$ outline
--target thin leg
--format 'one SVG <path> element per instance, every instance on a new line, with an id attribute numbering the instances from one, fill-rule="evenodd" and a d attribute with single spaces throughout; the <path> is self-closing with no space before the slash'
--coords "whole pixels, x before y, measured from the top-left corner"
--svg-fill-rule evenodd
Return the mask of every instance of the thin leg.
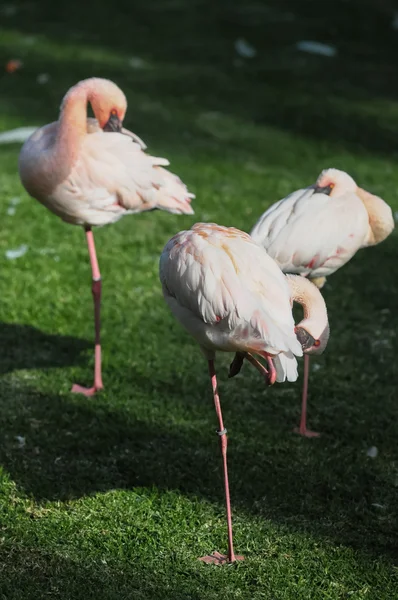
<path id="1" fill-rule="evenodd" d="M 308 430 L 306 425 L 307 403 L 308 388 L 309 370 L 309 366 L 310 358 L 308 354 L 304 354 L 304 371 L 303 380 L 302 403 L 301 418 L 299 427 L 294 429 L 294 432 L 306 437 L 318 437 L 321 435 L 319 433 Z"/>
<path id="2" fill-rule="evenodd" d="M 251 354 L 248 352 L 237 352 L 230 366 L 229 374 L 228 376 L 229 378 L 233 377 L 239 373 L 242 367 L 244 359 L 247 359 L 260 373 L 265 379 L 267 384 L 270 385 L 274 384 L 276 379 L 276 371 L 271 358 L 264 354 L 264 356 L 267 360 L 269 365 L 269 371 Z"/>
<path id="3" fill-rule="evenodd" d="M 238 560 L 244 560 L 243 556 L 235 555 L 233 545 L 232 520 L 230 501 L 229 485 L 227 463 L 227 431 L 224 427 L 220 402 L 218 392 L 216 374 L 213 360 L 209 360 L 208 362 L 213 391 L 213 395 L 215 407 L 219 422 L 219 431 L 217 432 L 220 437 L 221 450 L 223 461 L 224 482 L 227 518 L 228 538 L 228 555 L 222 555 L 217 552 L 200 558 L 199 560 L 208 563 L 221 564 L 234 562 Z"/>
<path id="4" fill-rule="evenodd" d="M 276 371 L 273 361 L 271 357 L 267 356 L 267 360 L 269 369 L 268 373 L 268 383 L 269 385 L 273 385 L 275 383 L 277 374 Z"/>
<path id="5" fill-rule="evenodd" d="M 269 378 L 269 374 L 265 367 L 254 357 L 249 353 L 247 353 L 245 357 L 260 373 L 266 380 L 268 382 Z"/>
<path id="6" fill-rule="evenodd" d="M 98 264 L 95 247 L 93 233 L 91 228 L 86 228 L 86 236 L 92 272 L 92 291 L 94 303 L 95 338 L 95 356 L 94 379 L 94 385 L 90 388 L 86 388 L 76 384 L 74 384 L 71 391 L 74 393 L 81 393 L 87 396 L 91 396 L 103 388 L 101 368 L 101 353 L 100 330 L 100 316 L 101 294 L 101 277 Z"/>

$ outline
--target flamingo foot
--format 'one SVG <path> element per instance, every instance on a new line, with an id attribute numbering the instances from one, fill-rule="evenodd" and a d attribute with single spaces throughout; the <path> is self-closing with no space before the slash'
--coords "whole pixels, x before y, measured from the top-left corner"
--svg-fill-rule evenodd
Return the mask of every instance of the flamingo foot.
<path id="1" fill-rule="evenodd" d="M 231 561 L 227 555 L 221 554 L 215 550 L 212 554 L 208 555 L 199 558 L 197 559 L 208 564 L 214 564 L 218 565 L 231 564 L 237 561 L 243 561 L 244 557 L 241 555 L 234 555 Z"/>
<path id="2" fill-rule="evenodd" d="M 72 387 L 71 392 L 85 395 L 86 397 L 90 397 L 94 395 L 99 391 L 103 389 L 103 385 L 95 386 L 89 388 L 75 384 Z"/>
<path id="3" fill-rule="evenodd" d="M 305 428 L 297 427 L 293 428 L 293 432 L 304 437 L 311 438 L 317 438 L 321 436 L 321 434 L 317 432 L 312 431 Z"/>

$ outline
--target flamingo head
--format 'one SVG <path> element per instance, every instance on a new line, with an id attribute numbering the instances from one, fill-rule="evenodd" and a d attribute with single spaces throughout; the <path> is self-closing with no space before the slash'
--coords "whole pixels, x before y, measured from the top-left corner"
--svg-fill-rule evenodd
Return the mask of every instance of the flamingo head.
<path id="1" fill-rule="evenodd" d="M 303 352 L 306 354 L 322 354 L 324 351 L 327 345 L 329 337 L 329 325 L 327 324 L 321 332 L 317 327 L 315 323 L 312 327 L 308 321 L 305 328 L 301 324 L 295 328 L 295 334 L 302 347 Z"/>
<path id="2" fill-rule="evenodd" d="M 331 168 L 322 171 L 318 178 L 314 187 L 315 193 L 323 193 L 333 197 L 337 197 L 342 196 L 348 193 L 355 193 L 357 190 L 357 185 L 350 175 L 343 171 L 337 169 Z"/>
<path id="3" fill-rule="evenodd" d="M 97 78 L 93 78 L 90 80 L 90 91 L 88 98 L 93 110 L 95 116 L 98 121 L 101 128 L 105 131 L 121 131 L 122 127 L 122 123 L 127 109 L 127 103 L 125 95 L 122 91 L 116 84 L 109 80 Z"/>

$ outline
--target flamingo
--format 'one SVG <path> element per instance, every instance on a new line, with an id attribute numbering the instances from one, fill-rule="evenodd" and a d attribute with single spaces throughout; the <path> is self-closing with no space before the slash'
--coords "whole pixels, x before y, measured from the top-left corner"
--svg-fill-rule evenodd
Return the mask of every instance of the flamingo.
<path id="1" fill-rule="evenodd" d="M 92 227 L 115 222 L 125 215 L 156 209 L 162 209 L 175 214 L 194 214 L 189 202 L 194 197 L 178 177 L 163 168 L 169 164 L 168 160 L 151 156 L 144 151 L 146 147 L 140 138 L 122 127 L 127 107 L 126 97 L 116 84 L 106 79 L 90 78 L 79 82 L 67 92 L 62 102 L 58 121 L 45 125 L 33 133 L 23 145 L 19 158 L 19 172 L 22 183 L 28 193 L 67 223 L 84 226 L 92 272 L 92 289 L 94 304 L 95 338 L 95 362 L 93 387 L 88 388 L 73 384 L 72 391 L 90 396 L 102 389 L 100 325 L 101 280 L 95 247 Z M 87 118 L 87 103 L 91 104 L 96 119 Z"/>
<path id="2" fill-rule="evenodd" d="M 327 344 L 329 331 L 326 307 L 322 296 L 315 286 L 305 279 L 293 275 L 285 276 L 272 258 L 267 255 L 266 251 L 247 234 L 237 229 L 211 224 L 197 223 L 189 231 L 181 231 L 167 243 L 161 255 L 159 272 L 164 298 L 174 316 L 197 341 L 208 363 L 215 408 L 218 419 L 223 468 L 228 537 L 228 555 L 215 552 L 200 559 L 207 563 L 221 564 L 244 559 L 234 553 L 227 459 L 227 431 L 224 424 L 218 391 L 214 359 L 216 351 L 242 353 L 267 379 L 282 381 L 286 378 L 293 381 L 297 378 L 297 365 L 295 356 L 301 356 L 304 352 L 321 353 Z M 294 299 L 304 306 L 304 319 L 295 327 L 291 307 Z M 268 372 L 254 355 L 266 358 L 269 366 Z"/>
<path id="3" fill-rule="evenodd" d="M 393 231 L 394 223 L 391 207 L 380 198 L 359 187 L 350 175 L 342 171 L 330 168 L 322 171 L 314 185 L 298 190 L 271 206 L 260 218 L 251 231 L 252 238 L 264 247 L 285 273 L 298 274 L 309 279 L 320 289 L 325 285 L 326 278 L 347 263 L 360 248 L 376 245 L 384 240 Z M 307 405 L 309 366 L 309 355 L 304 355 L 304 374 L 300 425 L 295 432 L 307 437 L 316 437 L 320 434 L 307 429 Z"/>

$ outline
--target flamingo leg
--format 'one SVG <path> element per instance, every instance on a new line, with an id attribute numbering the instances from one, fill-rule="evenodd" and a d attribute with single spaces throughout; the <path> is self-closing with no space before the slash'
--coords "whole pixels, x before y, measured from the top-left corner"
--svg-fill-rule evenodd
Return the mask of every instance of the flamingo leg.
<path id="1" fill-rule="evenodd" d="M 246 353 L 245 357 L 260 373 L 266 380 L 268 383 L 269 374 L 265 367 L 253 356 L 250 353 Z"/>
<path id="2" fill-rule="evenodd" d="M 101 366 L 101 353 L 100 330 L 100 316 L 101 294 L 101 277 L 96 252 L 93 233 L 90 227 L 86 227 L 86 236 L 92 272 L 92 291 L 94 303 L 95 338 L 95 356 L 94 379 L 94 384 L 90 389 L 76 384 L 74 384 L 71 391 L 74 393 L 81 393 L 87 396 L 91 396 L 103 388 Z"/>
<path id="3" fill-rule="evenodd" d="M 213 392 L 213 397 L 216 411 L 219 422 L 219 431 L 217 432 L 220 438 L 221 451 L 223 462 L 224 482 L 227 518 L 228 540 L 228 555 L 223 555 L 217 552 L 213 552 L 213 554 L 204 556 L 198 559 L 206 563 L 220 564 L 231 563 L 245 558 L 243 556 L 235 555 L 233 545 L 232 521 L 232 517 L 230 501 L 229 485 L 227 463 L 227 431 L 224 426 L 220 402 L 217 386 L 216 374 L 213 360 L 209 360 L 208 363 Z"/>
<path id="4" fill-rule="evenodd" d="M 309 376 L 309 366 L 310 358 L 308 354 L 304 354 L 304 371 L 303 380 L 302 403 L 302 408 L 301 413 L 300 426 L 294 429 L 294 432 L 305 437 L 318 437 L 321 435 L 318 433 L 307 429 L 306 421 L 307 411 L 308 382 Z"/>
<path id="5" fill-rule="evenodd" d="M 275 383 L 276 377 L 276 371 L 272 359 L 265 354 L 264 355 L 267 359 L 269 367 L 268 371 L 253 355 L 248 352 L 237 352 L 230 366 L 229 378 L 233 377 L 239 373 L 243 364 L 244 359 L 248 360 L 260 373 L 265 379 L 267 384 L 272 385 Z"/>
<path id="6" fill-rule="evenodd" d="M 269 385 L 273 385 L 275 383 L 277 374 L 276 371 L 273 361 L 271 357 L 267 356 L 267 360 L 269 369 L 268 374 L 268 383 Z"/>

